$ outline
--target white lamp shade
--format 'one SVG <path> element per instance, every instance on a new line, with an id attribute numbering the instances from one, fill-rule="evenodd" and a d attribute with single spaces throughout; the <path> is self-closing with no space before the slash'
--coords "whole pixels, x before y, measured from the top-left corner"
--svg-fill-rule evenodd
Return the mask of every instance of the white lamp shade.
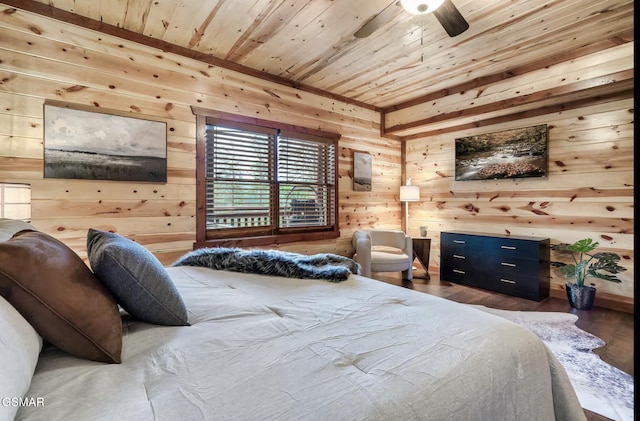
<path id="1" fill-rule="evenodd" d="M 420 191 L 419 186 L 415 185 L 400 186 L 400 202 L 420 201 Z"/>
<path id="2" fill-rule="evenodd" d="M 408 12 L 415 15 L 430 13 L 437 9 L 445 0 L 401 0 L 400 2 L 403 8 Z"/>
<path id="3" fill-rule="evenodd" d="M 0 217 L 28 221 L 31 219 L 31 187 L 29 184 L 9 183 L 0 183 Z"/>

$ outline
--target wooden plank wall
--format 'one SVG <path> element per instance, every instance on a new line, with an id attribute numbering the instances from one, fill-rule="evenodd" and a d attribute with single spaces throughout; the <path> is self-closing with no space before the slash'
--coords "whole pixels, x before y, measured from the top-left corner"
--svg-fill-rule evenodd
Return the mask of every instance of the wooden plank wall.
<path id="1" fill-rule="evenodd" d="M 634 102 L 631 98 L 478 128 L 407 141 L 407 174 L 420 188 L 423 201 L 409 204 L 411 235 L 417 235 L 419 226 L 426 225 L 432 241 L 430 264 L 432 270 L 439 270 L 439 238 L 442 231 L 455 230 L 543 237 L 549 237 L 552 243 L 571 242 L 588 237 L 600 242 L 602 251 L 616 252 L 623 257 L 622 263 L 628 270 L 621 274 L 622 284 L 590 279 L 598 289 L 596 301 L 603 305 L 633 312 L 634 282 L 634 180 Z M 454 181 L 454 139 L 458 137 L 528 126 L 546 123 L 549 128 L 548 177 L 512 180 Z M 566 297 L 563 287 L 565 280 L 552 270 L 551 296 Z"/>
<path id="2" fill-rule="evenodd" d="M 400 228 L 402 215 L 398 192 L 403 174 L 402 149 L 398 141 L 381 138 L 377 112 L 262 80 L 19 10 L 14 11 L 0 5 L 0 142 L 0 181 L 30 182 L 33 190 L 33 225 L 62 240 L 86 258 L 85 234 L 89 227 L 115 231 L 148 247 L 166 265 L 191 248 L 195 237 L 195 120 L 189 107 L 193 105 L 341 133 L 339 167 L 340 239 L 330 241 L 286 245 L 281 248 L 309 253 L 329 251 L 350 256 L 352 231 L 359 227 Z M 633 304 L 633 206 L 633 99 L 615 101 L 478 128 L 408 140 L 406 144 L 406 173 L 421 189 L 422 201 L 409 204 L 411 235 L 418 235 L 418 226 L 427 224 L 432 242 L 430 267 L 439 270 L 439 232 L 453 229 L 550 237 L 553 242 L 569 242 L 585 237 L 596 238 L 605 248 L 622 254 L 627 268 L 622 285 L 596 282 L 600 294 L 626 306 Z M 43 105 L 46 100 L 62 101 L 166 121 L 168 129 L 168 182 L 163 184 L 43 179 Z M 453 181 L 455 137 L 543 123 L 550 125 L 549 178 L 540 180 L 457 182 Z M 353 192 L 352 187 L 353 150 L 369 152 L 373 155 L 373 192 Z M 563 295 L 561 278 L 552 278 L 552 295 Z"/>
<path id="3" fill-rule="evenodd" d="M 0 156 L 0 181 L 27 182 L 32 184 L 32 220 L 37 228 L 64 241 L 82 257 L 86 259 L 86 234 L 89 227 L 117 232 L 146 246 L 166 265 L 192 248 L 195 237 L 195 119 L 190 109 L 192 105 L 340 133 L 339 191 L 341 238 L 330 241 L 284 245 L 280 248 L 308 253 L 327 252 L 351 255 L 351 235 L 358 226 L 400 228 L 400 205 L 398 198 L 401 174 L 401 155 L 399 142 L 379 137 L 379 113 L 195 61 L 30 13 L 0 6 Z M 43 103 L 48 100 L 61 101 L 165 121 L 168 129 L 168 180 L 165 184 L 78 180 L 43 179 Z M 353 192 L 352 187 L 353 150 L 370 152 L 373 156 L 373 192 Z"/>

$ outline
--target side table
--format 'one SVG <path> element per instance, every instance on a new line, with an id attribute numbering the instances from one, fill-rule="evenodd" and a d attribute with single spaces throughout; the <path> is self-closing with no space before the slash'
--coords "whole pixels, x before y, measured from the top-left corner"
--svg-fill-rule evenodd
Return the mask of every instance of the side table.
<path id="1" fill-rule="evenodd" d="M 416 238 L 412 238 L 413 253 L 425 270 L 425 278 L 430 280 L 430 276 L 428 272 L 430 252 L 431 240 L 430 238 L 422 237 L 418 237 Z"/>

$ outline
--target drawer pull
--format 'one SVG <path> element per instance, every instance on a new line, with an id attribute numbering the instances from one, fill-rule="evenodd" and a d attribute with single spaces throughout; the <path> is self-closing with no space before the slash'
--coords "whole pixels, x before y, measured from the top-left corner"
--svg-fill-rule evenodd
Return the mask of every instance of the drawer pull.
<path id="1" fill-rule="evenodd" d="M 461 244 L 466 244 L 466 242 L 462 240 L 453 240 L 454 243 Z"/>
<path id="2" fill-rule="evenodd" d="M 516 267 L 516 264 L 505 262 L 501 262 L 501 265 L 504 266 L 512 267 Z"/>
<path id="3" fill-rule="evenodd" d="M 460 270 L 454 269 L 453 268 L 453 272 L 456 273 L 461 274 L 465 274 L 466 272 Z"/>
<path id="4" fill-rule="evenodd" d="M 454 254 L 453 257 L 459 259 L 466 259 L 466 257 L 464 256 Z"/>
<path id="5" fill-rule="evenodd" d="M 501 278 L 500 281 L 506 283 L 513 284 L 517 283 L 515 281 Z"/>
<path id="6" fill-rule="evenodd" d="M 509 246 L 501 245 L 501 249 L 511 250 L 515 250 L 518 248 L 514 246 Z"/>

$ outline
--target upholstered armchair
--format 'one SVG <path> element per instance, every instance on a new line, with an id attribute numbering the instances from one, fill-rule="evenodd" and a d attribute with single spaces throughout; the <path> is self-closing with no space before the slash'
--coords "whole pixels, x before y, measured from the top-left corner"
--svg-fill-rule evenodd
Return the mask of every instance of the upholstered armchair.
<path id="1" fill-rule="evenodd" d="M 411 237 L 398 230 L 385 230 L 371 229 L 369 230 L 357 230 L 354 234 L 352 240 L 352 244 L 356 251 L 353 259 L 362 266 L 361 274 L 367 277 L 371 277 L 372 272 L 394 272 L 398 271 L 402 272 L 403 279 L 411 281 L 413 277 L 412 273 L 413 251 Z"/>

